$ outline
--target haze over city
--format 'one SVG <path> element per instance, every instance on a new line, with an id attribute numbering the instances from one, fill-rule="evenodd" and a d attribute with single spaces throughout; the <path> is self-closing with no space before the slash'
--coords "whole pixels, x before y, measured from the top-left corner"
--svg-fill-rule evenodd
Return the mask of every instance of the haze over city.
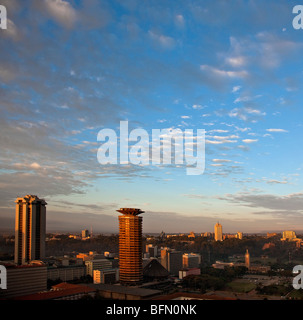
<path id="1" fill-rule="evenodd" d="M 0 30 L 0 58 L 1 190 L 0 209 L 1 230 L 14 230 L 15 198 L 30 194 L 37 195 L 47 201 L 47 231 L 78 231 L 85 228 L 104 233 L 118 232 L 117 209 L 127 207 L 145 210 L 143 232 L 213 232 L 213 226 L 219 220 L 226 232 L 260 232 L 303 229 L 302 151 L 299 144 L 302 133 L 302 60 L 303 30 L 294 30 L 292 9 L 297 1 L 174 1 L 174 5 L 167 1 L 62 1 L 26 1 L 2 0 L 8 11 L 8 30 Z M 202 175 L 188 176 L 183 165 L 100 165 L 96 155 L 101 143 L 96 140 L 100 129 L 109 128 L 119 132 L 120 121 L 128 121 L 130 129 L 141 128 L 151 133 L 152 129 L 206 129 L 205 171 Z"/>

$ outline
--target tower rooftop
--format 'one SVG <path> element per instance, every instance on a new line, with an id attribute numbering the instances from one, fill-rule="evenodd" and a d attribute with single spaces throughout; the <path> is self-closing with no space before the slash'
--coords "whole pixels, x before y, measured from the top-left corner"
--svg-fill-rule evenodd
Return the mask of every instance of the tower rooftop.
<path id="1" fill-rule="evenodd" d="M 142 213 L 143 213 L 145 212 L 140 209 L 136 208 L 119 208 L 121 209 L 117 210 L 116 211 L 126 215 L 131 215 L 136 216 Z"/>

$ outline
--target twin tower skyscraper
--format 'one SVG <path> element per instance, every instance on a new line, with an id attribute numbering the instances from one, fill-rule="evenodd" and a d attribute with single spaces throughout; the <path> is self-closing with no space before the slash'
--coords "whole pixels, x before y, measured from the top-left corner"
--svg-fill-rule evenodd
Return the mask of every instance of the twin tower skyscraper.
<path id="1" fill-rule="evenodd" d="M 43 199 L 39 199 L 37 195 L 28 195 L 16 199 L 15 230 L 15 263 L 19 265 L 24 265 L 29 263 L 34 260 L 39 260 L 45 258 L 46 215 L 46 207 L 47 203 Z M 143 280 L 142 261 L 142 217 L 138 216 L 145 211 L 133 208 L 122 208 L 116 211 L 123 214 L 118 217 L 119 223 L 119 253 L 120 283 L 124 285 L 136 285 L 141 284 Z"/>

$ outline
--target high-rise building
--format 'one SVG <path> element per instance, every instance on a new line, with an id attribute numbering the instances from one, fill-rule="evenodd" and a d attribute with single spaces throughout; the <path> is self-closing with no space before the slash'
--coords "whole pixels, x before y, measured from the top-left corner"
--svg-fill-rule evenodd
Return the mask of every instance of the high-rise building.
<path id="1" fill-rule="evenodd" d="M 146 247 L 146 253 L 148 253 L 150 257 L 157 257 L 158 253 L 158 247 L 156 246 L 151 245 L 153 244 L 147 244 Z"/>
<path id="2" fill-rule="evenodd" d="M 81 231 L 81 235 L 82 239 L 88 238 L 89 236 L 89 231 L 86 229 Z"/>
<path id="3" fill-rule="evenodd" d="M 216 223 L 216 225 L 214 227 L 215 241 L 223 241 L 223 236 L 222 225 L 218 223 Z"/>
<path id="4" fill-rule="evenodd" d="M 250 255 L 248 251 L 248 250 L 247 248 L 245 255 L 245 264 L 246 268 L 250 268 Z"/>
<path id="5" fill-rule="evenodd" d="M 120 283 L 124 285 L 134 285 L 141 284 L 143 280 L 142 255 L 142 218 L 138 215 L 144 212 L 139 209 L 129 208 L 121 208 L 118 212 L 123 213 L 118 217 L 119 221 L 119 255 Z"/>
<path id="6" fill-rule="evenodd" d="M 39 199 L 36 195 L 26 195 L 25 197 L 16 199 L 15 232 L 15 263 L 19 265 L 26 264 L 33 260 L 43 259 L 45 256 L 45 245 L 46 223 L 46 203 L 43 199 Z"/>
<path id="7" fill-rule="evenodd" d="M 200 266 L 201 262 L 201 256 L 200 254 L 190 253 L 186 253 L 184 254 L 183 255 L 183 268 L 198 268 Z"/>
<path id="8" fill-rule="evenodd" d="M 168 252 L 168 271 L 173 275 L 179 275 L 179 271 L 181 270 L 183 266 L 183 262 L 182 257 L 183 256 L 182 252 L 173 250 L 169 251 Z"/>
<path id="9" fill-rule="evenodd" d="M 237 232 L 236 238 L 240 239 L 241 241 L 243 238 L 243 233 L 241 232 Z"/>
<path id="10" fill-rule="evenodd" d="M 282 240 L 294 241 L 292 240 L 296 239 L 296 233 L 293 231 L 283 231 L 283 236 L 281 240 L 284 241 Z"/>

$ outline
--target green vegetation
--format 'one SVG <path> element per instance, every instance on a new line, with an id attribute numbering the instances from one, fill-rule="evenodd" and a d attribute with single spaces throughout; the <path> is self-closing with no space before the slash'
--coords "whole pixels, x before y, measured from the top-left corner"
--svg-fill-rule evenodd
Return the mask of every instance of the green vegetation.
<path id="1" fill-rule="evenodd" d="M 225 287 L 228 290 L 239 293 L 247 293 L 256 288 L 256 285 L 253 283 L 248 282 L 244 282 L 232 281 L 234 282 L 227 283 Z"/>
<path id="2" fill-rule="evenodd" d="M 289 292 L 293 290 L 293 287 L 290 285 L 269 285 L 267 286 L 262 287 L 258 286 L 256 289 L 256 290 L 259 294 L 268 295 L 284 296 L 288 294 Z"/>
<path id="3" fill-rule="evenodd" d="M 202 293 L 206 292 L 208 290 L 223 290 L 229 282 L 230 282 L 234 279 L 244 275 L 247 269 L 244 267 L 230 267 L 223 269 L 216 269 L 208 267 L 201 269 L 201 275 L 191 275 L 184 278 L 181 284 L 184 289 L 188 289 L 198 291 Z"/>

